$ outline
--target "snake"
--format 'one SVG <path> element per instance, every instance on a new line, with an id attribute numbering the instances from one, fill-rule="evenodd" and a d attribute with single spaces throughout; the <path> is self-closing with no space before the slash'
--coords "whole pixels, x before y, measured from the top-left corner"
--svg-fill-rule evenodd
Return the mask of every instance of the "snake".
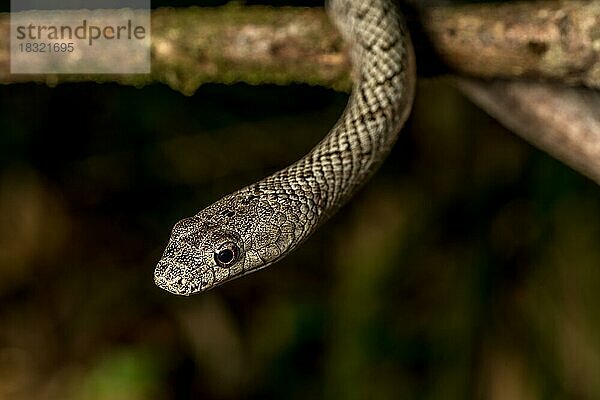
<path id="1" fill-rule="evenodd" d="M 411 111 L 415 91 L 416 71 L 414 51 L 405 21 L 393 0 L 329 0 L 326 4 L 328 15 L 349 48 L 352 62 L 353 87 L 343 113 L 325 137 L 302 158 L 285 168 L 259 181 L 224 197 L 192 216 L 177 222 L 173 228 L 165 250 L 154 271 L 154 281 L 157 286 L 173 294 L 187 296 L 209 290 L 224 283 L 260 270 L 281 260 L 306 240 L 367 182 L 390 152 Z"/>

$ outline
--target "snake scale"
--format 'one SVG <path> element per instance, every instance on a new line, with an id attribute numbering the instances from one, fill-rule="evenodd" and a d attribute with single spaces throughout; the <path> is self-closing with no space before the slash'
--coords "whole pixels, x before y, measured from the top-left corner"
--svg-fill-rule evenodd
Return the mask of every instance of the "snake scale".
<path id="1" fill-rule="evenodd" d="M 154 272 L 155 283 L 161 288 L 178 295 L 189 295 L 205 291 L 228 281 L 262 269 L 283 258 L 305 240 L 341 206 L 350 199 L 359 187 L 367 181 L 389 153 L 411 109 L 415 84 L 415 60 L 408 32 L 392 0 L 330 0 L 326 6 L 330 17 L 351 48 L 355 81 L 349 101 L 341 117 L 326 136 L 305 156 L 293 164 L 260 181 L 228 195 L 191 217 L 179 221 L 174 227 L 168 244 Z"/>

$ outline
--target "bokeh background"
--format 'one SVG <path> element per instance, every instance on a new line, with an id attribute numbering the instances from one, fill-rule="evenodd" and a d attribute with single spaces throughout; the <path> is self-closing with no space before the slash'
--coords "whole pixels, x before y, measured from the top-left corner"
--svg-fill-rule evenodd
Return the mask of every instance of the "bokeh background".
<path id="1" fill-rule="evenodd" d="M 302 155 L 323 136 L 344 108 L 347 94 L 301 85 L 285 86 L 205 85 L 191 98 L 157 85 L 139 89 L 106 84 L 64 84 L 54 88 L 24 84 L 0 87 L 0 399 L 94 400 L 283 398 L 298 399 L 600 399 L 600 188 L 506 130 L 460 95 L 447 76 L 420 80 L 413 114 L 387 162 L 365 188 L 306 244 L 276 266 L 197 296 L 182 299 L 157 289 L 153 283 L 153 270 L 174 223 L 230 192 L 283 167 Z"/>

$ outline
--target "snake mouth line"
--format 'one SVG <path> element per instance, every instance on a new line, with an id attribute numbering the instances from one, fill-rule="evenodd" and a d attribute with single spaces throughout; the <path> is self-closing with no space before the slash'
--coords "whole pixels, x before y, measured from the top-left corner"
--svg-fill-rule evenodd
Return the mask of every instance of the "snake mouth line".
<path id="1" fill-rule="evenodd" d="M 164 258 L 160 260 L 155 269 L 154 274 L 154 281 L 156 286 L 173 294 L 183 296 L 189 296 L 201 293 L 206 292 L 228 282 L 259 271 L 279 261 L 285 255 L 281 255 L 276 258 L 258 267 L 226 278 L 220 281 L 215 281 L 214 276 L 211 271 L 213 281 L 209 282 L 198 273 L 196 278 L 183 276 L 176 271 L 186 271 L 188 267 L 172 258 Z M 193 284 L 193 282 L 200 282 L 200 284 Z M 198 266 L 197 270 L 202 269 Z M 174 278 L 169 279 L 170 275 Z"/>

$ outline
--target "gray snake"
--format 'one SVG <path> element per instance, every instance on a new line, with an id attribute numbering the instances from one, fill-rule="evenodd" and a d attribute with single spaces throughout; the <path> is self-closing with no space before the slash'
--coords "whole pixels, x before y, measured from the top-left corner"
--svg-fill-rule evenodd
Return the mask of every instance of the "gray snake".
<path id="1" fill-rule="evenodd" d="M 410 111 L 414 95 L 415 77 L 415 61 L 408 32 L 392 0 L 332 0 L 327 4 L 329 15 L 351 47 L 355 82 L 349 101 L 341 117 L 327 135 L 305 156 L 293 164 L 260 181 L 228 195 L 191 217 L 181 220 L 174 226 L 170 239 L 154 274 L 155 283 L 161 288 L 178 295 L 189 295 L 207 290 L 228 281 L 262 269 L 285 257 L 351 198 L 359 187 L 367 181 L 389 153 Z"/>

